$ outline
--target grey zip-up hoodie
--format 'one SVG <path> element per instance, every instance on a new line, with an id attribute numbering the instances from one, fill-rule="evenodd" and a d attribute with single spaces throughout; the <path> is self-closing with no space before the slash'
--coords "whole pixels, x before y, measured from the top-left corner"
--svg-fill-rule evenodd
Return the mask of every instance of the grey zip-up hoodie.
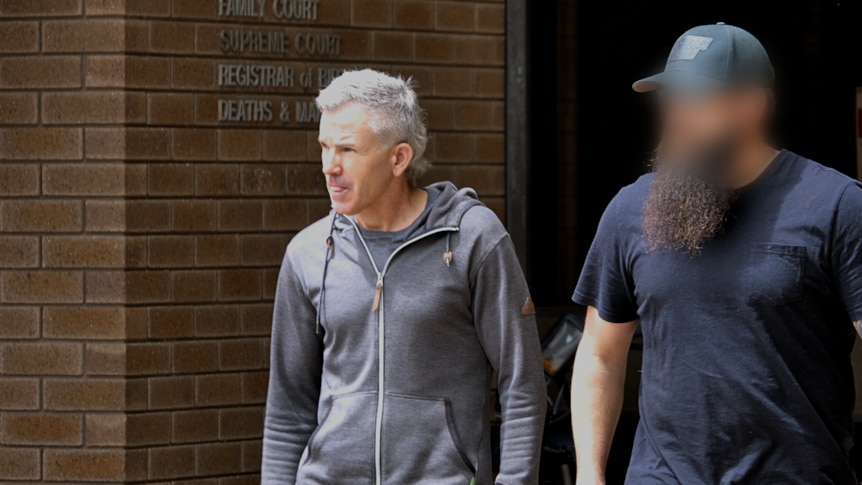
<path id="1" fill-rule="evenodd" d="M 496 369 L 503 419 L 501 468 L 496 484 L 536 484 L 546 401 L 539 342 L 528 290 L 510 238 L 494 213 L 480 203 L 471 189 L 457 191 L 451 183 L 439 183 L 426 188 L 440 193 L 425 222 L 389 259 L 384 267 L 377 268 L 353 220 L 334 213 L 303 230 L 289 244 L 279 278 L 274 311 L 271 370 L 264 437 L 262 484 L 443 485 L 494 484 L 491 472 L 489 382 Z"/>

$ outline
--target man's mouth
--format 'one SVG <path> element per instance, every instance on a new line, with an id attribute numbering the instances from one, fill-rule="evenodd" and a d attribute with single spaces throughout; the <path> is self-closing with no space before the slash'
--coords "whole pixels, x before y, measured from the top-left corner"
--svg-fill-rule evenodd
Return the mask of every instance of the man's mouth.
<path id="1" fill-rule="evenodd" d="M 346 186 L 334 184 L 329 184 L 328 187 L 329 187 L 329 191 L 333 194 L 341 194 L 347 191 L 348 190 Z"/>

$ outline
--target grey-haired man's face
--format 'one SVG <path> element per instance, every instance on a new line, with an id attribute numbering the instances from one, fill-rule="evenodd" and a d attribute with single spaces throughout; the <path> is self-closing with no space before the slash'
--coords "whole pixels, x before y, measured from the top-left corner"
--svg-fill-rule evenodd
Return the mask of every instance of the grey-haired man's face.
<path id="1" fill-rule="evenodd" d="M 396 177 L 392 170 L 393 160 L 391 150 L 374 131 L 369 123 L 369 112 L 358 104 L 349 104 L 336 110 L 322 112 L 319 139 L 322 151 L 322 167 L 331 201 L 336 212 L 345 215 L 356 215 L 378 202 L 384 195 Z"/>

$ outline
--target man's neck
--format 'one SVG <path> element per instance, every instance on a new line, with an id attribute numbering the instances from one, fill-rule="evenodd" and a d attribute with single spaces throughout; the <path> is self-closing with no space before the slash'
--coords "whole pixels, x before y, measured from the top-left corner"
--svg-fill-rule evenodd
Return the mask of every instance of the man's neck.
<path id="1" fill-rule="evenodd" d="M 745 187 L 755 181 L 767 168 L 775 159 L 780 152 L 762 140 L 757 140 L 748 144 L 738 155 L 735 172 L 732 183 L 735 188 Z"/>
<path id="2" fill-rule="evenodd" d="M 422 213 L 426 207 L 428 195 L 426 191 L 407 184 L 400 184 L 393 187 L 376 203 L 355 216 L 356 222 L 364 229 L 372 231 L 389 232 L 395 232 L 409 227 Z"/>

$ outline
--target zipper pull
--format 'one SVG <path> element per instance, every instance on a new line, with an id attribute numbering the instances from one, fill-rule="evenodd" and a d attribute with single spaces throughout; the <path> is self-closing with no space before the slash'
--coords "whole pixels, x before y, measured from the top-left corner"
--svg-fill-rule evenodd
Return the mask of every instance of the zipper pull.
<path id="1" fill-rule="evenodd" d="M 376 286 L 375 295 L 373 302 L 372 312 L 378 311 L 381 297 L 382 295 L 383 283 L 383 279 L 382 275 L 380 275 L 377 282 Z"/>

